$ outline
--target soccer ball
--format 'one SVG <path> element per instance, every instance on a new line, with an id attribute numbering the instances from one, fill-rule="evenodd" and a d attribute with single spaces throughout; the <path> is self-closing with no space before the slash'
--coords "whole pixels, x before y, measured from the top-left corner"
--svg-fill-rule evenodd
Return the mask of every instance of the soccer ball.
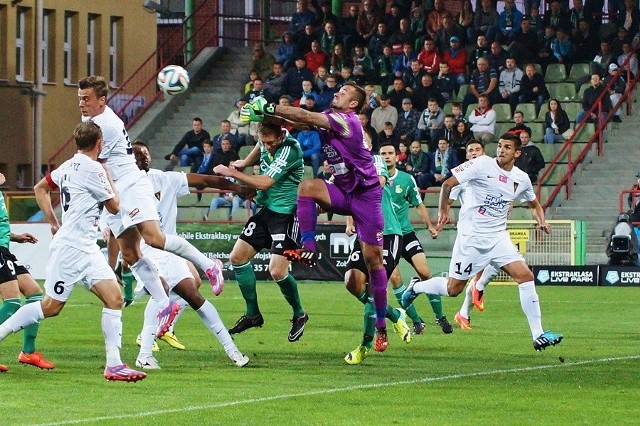
<path id="1" fill-rule="evenodd" d="M 183 93 L 187 90 L 190 81 L 189 76 L 186 70 L 180 66 L 176 65 L 167 65 L 158 74 L 157 79 L 157 83 L 160 89 L 167 95 L 174 95 Z"/>

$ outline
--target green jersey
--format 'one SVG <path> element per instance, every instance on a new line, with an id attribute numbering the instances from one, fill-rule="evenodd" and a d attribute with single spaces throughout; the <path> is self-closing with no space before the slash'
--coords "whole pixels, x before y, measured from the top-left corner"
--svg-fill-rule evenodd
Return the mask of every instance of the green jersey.
<path id="1" fill-rule="evenodd" d="M 0 192 L 0 247 L 9 248 L 10 242 L 10 225 L 7 211 L 4 199 L 2 192 Z"/>
<path id="2" fill-rule="evenodd" d="M 274 212 L 286 214 L 294 214 L 296 210 L 298 186 L 303 177 L 304 171 L 303 154 L 300 146 L 296 139 L 291 136 L 287 133 L 282 143 L 278 148 L 274 155 L 271 155 L 259 140 L 260 152 L 260 174 L 268 176 L 276 181 L 269 189 L 257 191 L 255 200 L 258 205 L 266 207 Z"/>
<path id="3" fill-rule="evenodd" d="M 402 235 L 402 228 L 397 216 L 396 207 L 392 201 L 392 194 L 389 186 L 384 184 L 382 198 L 382 211 L 384 219 L 384 226 L 383 235 Z M 373 157 L 376 170 L 379 176 L 383 176 L 388 181 L 389 177 L 387 168 L 385 163 L 381 156 L 375 154 Z"/>
<path id="4" fill-rule="evenodd" d="M 409 216 L 409 206 L 416 207 L 422 203 L 420 193 L 415 180 L 410 174 L 402 171 L 396 170 L 396 174 L 387 180 L 387 185 L 389 186 L 393 202 L 396 207 L 397 216 L 402 228 L 402 235 L 405 235 L 413 231 Z"/>

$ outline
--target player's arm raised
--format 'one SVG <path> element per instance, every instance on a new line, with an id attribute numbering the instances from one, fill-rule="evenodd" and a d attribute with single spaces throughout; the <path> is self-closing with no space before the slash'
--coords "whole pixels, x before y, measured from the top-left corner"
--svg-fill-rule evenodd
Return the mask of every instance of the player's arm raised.
<path id="1" fill-rule="evenodd" d="M 327 129 L 331 129 L 330 123 L 325 114 L 316 112 L 311 112 L 305 109 L 287 106 L 278 105 L 274 105 L 275 115 L 289 121 L 315 127 Z"/>
<path id="2" fill-rule="evenodd" d="M 533 200 L 528 203 L 532 211 L 533 216 L 537 223 L 539 229 L 543 230 L 545 233 L 550 234 L 551 232 L 551 225 L 547 223 L 545 219 L 544 210 L 541 205 L 537 199 Z"/>
<path id="3" fill-rule="evenodd" d="M 268 175 L 248 175 L 235 169 L 222 165 L 218 165 L 214 168 L 214 172 L 220 175 L 231 177 L 242 183 L 258 190 L 265 190 L 272 186 L 276 181 Z"/>
<path id="4" fill-rule="evenodd" d="M 255 195 L 255 189 L 236 184 L 225 178 L 220 176 L 205 175 L 201 174 L 187 173 L 186 175 L 189 186 L 196 187 L 203 187 L 214 188 L 234 192 L 241 196 L 248 198 L 253 198 Z"/>

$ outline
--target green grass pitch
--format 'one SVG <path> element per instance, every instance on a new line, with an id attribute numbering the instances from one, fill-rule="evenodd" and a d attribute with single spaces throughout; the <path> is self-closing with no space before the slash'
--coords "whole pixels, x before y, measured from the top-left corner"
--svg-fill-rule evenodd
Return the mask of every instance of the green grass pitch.
<path id="1" fill-rule="evenodd" d="M 298 343 L 287 343 L 291 311 L 274 283 L 259 283 L 258 294 L 266 326 L 249 330 L 235 338 L 239 348 L 251 358 L 249 366 L 240 370 L 228 360 L 217 341 L 201 324 L 195 312 L 186 310 L 175 331 L 188 350 L 180 352 L 159 341 L 162 350 L 156 354 L 163 370 L 150 372 L 146 380 L 134 384 L 107 382 L 102 377 L 105 356 L 100 324 L 101 305 L 94 296 L 78 287 L 60 317 L 43 321 L 37 345 L 58 367 L 48 372 L 17 364 L 21 334 L 11 336 L 0 344 L 0 361 L 11 369 L 0 377 L 0 424 L 20 425 L 27 424 L 174 425 L 178 424 L 315 425 L 416 424 L 460 425 L 533 424 L 573 425 L 578 424 L 637 424 L 640 418 L 640 345 L 638 288 L 554 287 L 539 288 L 544 327 L 565 334 L 563 343 L 538 354 L 533 349 L 526 320 L 520 309 L 517 289 L 513 286 L 489 286 L 483 313 L 472 312 L 473 330 L 462 332 L 456 325 L 453 335 L 444 335 L 434 323 L 425 296 L 417 300 L 418 311 L 429 324 L 424 335 L 418 336 L 407 346 L 390 330 L 390 346 L 383 354 L 371 352 L 361 365 L 346 366 L 342 357 L 360 343 L 362 318 L 362 306 L 338 284 L 300 283 L 301 298 L 310 318 L 303 338 Z M 245 308 L 236 283 L 229 282 L 223 294 L 215 299 L 205 285 L 201 290 L 217 307 L 227 327 L 231 327 Z M 133 366 L 137 352 L 135 338 L 141 326 L 144 303 L 139 302 L 124 310 L 123 359 Z M 463 298 L 444 299 L 445 312 L 451 321 Z"/>

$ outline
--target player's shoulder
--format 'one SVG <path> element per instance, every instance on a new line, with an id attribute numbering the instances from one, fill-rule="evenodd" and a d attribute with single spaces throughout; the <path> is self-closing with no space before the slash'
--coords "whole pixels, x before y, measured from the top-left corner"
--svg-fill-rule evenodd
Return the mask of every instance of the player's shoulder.
<path id="1" fill-rule="evenodd" d="M 526 183 L 527 181 L 531 182 L 530 181 L 528 174 L 518 167 L 514 165 L 511 172 L 511 179 L 514 181 L 522 183 Z"/>
<path id="2" fill-rule="evenodd" d="M 100 126 L 103 131 L 106 129 L 124 127 L 124 123 L 118 116 L 111 108 L 107 106 L 104 111 L 100 114 L 90 119 L 99 126 Z"/>

